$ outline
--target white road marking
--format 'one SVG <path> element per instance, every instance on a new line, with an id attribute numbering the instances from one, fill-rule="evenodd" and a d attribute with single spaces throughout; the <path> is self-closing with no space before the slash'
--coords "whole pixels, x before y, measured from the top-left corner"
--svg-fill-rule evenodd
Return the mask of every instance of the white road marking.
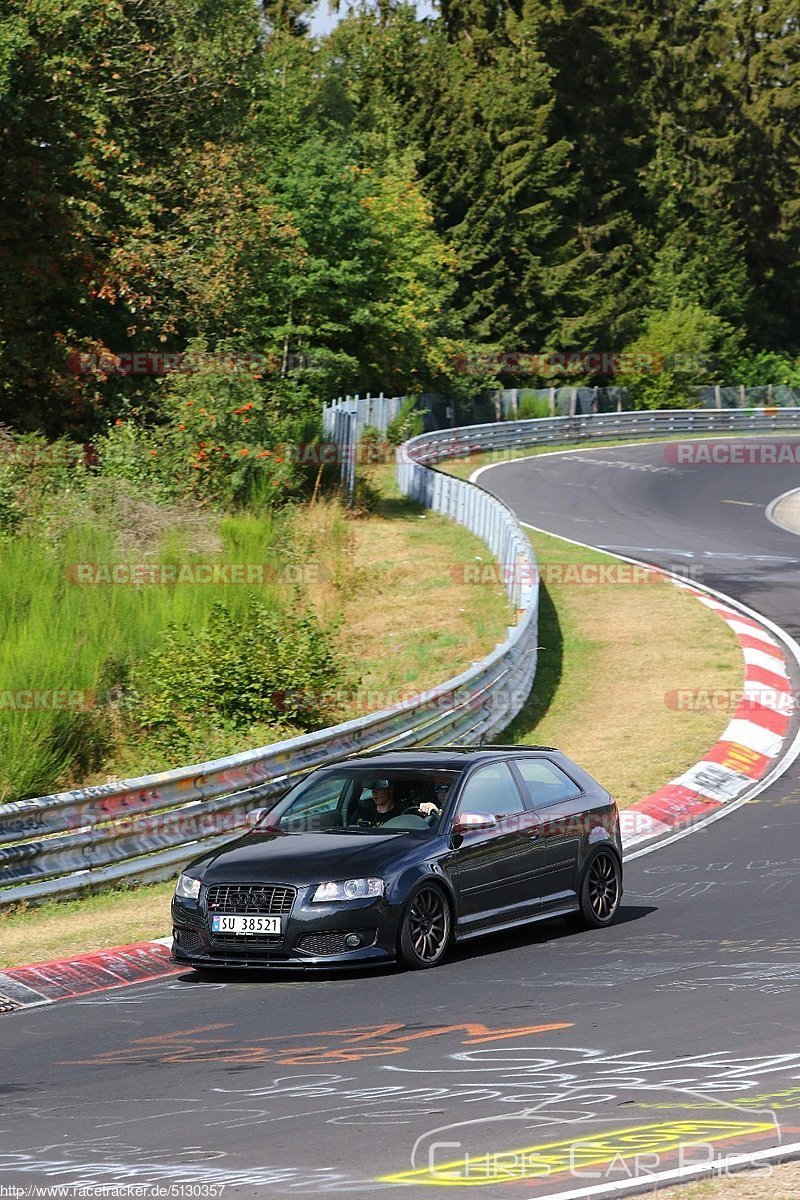
<path id="1" fill-rule="evenodd" d="M 736 800 L 728 802 L 716 811 L 684 828 L 656 842 L 625 855 L 627 861 L 649 854 L 693 834 L 723 818 L 759 795 L 784 775 L 800 755 L 800 729 L 798 729 L 784 754 L 776 765 L 752 788 Z M 739 601 L 705 584 L 694 584 L 694 590 L 700 591 L 769 629 L 783 645 L 800 669 L 800 646 L 788 632 L 767 617 Z M 594 551 L 599 547 L 541 529 L 525 521 L 519 521 L 525 528 L 558 537 L 564 542 Z M 651 564 L 619 554 L 612 556 L 639 566 L 651 566 Z M 681 586 L 685 583 L 677 573 L 664 570 L 665 574 L 669 575 Z"/>
<path id="2" fill-rule="evenodd" d="M 800 489 L 796 488 L 787 491 L 774 498 L 767 506 L 765 511 L 765 515 L 768 520 L 783 531 L 798 535 L 798 531 L 780 523 L 774 516 L 774 512 L 780 502 L 800 492 Z"/>
<path id="3" fill-rule="evenodd" d="M 738 552 L 717 552 L 704 550 L 692 551 L 654 547 L 644 547 L 621 544 L 605 544 L 595 547 L 587 547 L 614 553 L 618 550 L 632 550 L 640 553 L 673 555 L 677 557 L 696 558 L 726 558 L 738 561 L 754 561 L 783 562 L 795 564 L 800 563 L 800 559 L 785 556 L 769 555 L 751 555 Z M 551 532 L 550 536 L 561 536 Z M 540 530 L 546 533 L 551 531 Z M 534 526 L 530 528 L 539 528 Z"/>
<path id="4" fill-rule="evenodd" d="M 786 677 L 787 673 L 783 661 L 779 659 L 773 654 L 750 647 L 744 647 L 742 651 L 744 660 L 746 665 L 759 667 L 778 677 Z"/>

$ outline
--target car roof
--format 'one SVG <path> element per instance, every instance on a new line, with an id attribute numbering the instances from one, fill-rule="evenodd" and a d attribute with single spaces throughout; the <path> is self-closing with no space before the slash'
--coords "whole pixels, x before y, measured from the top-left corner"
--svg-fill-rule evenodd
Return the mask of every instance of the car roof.
<path id="1" fill-rule="evenodd" d="M 375 766 L 420 768 L 425 767 L 460 770 L 473 763 L 498 758 L 504 754 L 515 755 L 540 752 L 560 753 L 556 748 L 548 746 L 520 746 L 485 744 L 481 746 L 450 746 L 365 752 L 349 756 L 343 761 L 351 766 L 363 761 L 365 765 Z"/>

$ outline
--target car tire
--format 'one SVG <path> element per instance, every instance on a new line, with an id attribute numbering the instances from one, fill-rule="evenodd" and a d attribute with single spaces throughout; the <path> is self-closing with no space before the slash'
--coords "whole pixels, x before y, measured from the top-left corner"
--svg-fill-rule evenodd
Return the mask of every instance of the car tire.
<path id="1" fill-rule="evenodd" d="M 579 910 L 565 918 L 570 926 L 580 929 L 602 928 L 611 924 L 617 915 L 622 893 L 622 871 L 618 857 L 611 850 L 601 849 L 593 854 L 586 865 L 578 891 Z"/>
<path id="2" fill-rule="evenodd" d="M 398 959 L 405 967 L 416 970 L 427 969 L 437 966 L 445 956 L 451 938 L 452 922 L 450 906 L 441 888 L 433 884 L 424 884 L 414 892 L 407 903 L 401 919 L 398 936 Z"/>

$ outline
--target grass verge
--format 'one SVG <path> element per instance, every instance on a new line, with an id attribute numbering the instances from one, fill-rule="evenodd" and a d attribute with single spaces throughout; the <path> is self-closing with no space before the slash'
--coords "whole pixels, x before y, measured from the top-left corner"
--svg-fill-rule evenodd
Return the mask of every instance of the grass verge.
<path id="1" fill-rule="evenodd" d="M 517 744 L 557 745 L 598 778 L 624 806 L 650 793 L 699 759 L 717 739 L 727 717 L 718 711 L 677 709 L 672 691 L 741 688 L 743 677 L 742 657 L 736 638 L 723 621 L 689 594 L 657 576 L 658 582 L 579 583 L 585 565 L 617 563 L 611 555 L 578 547 L 546 534 L 530 533 L 544 583 L 540 585 L 539 654 L 535 687 L 528 702 L 504 737 Z"/>
<path id="2" fill-rule="evenodd" d="M 697 601 L 668 583 L 583 585 L 562 582 L 541 586 L 539 656 L 535 693 L 505 736 L 507 742 L 558 744 L 594 774 L 625 804 L 650 792 L 694 762 L 717 738 L 725 719 L 719 712 L 701 713 L 671 709 L 664 699 L 670 688 L 739 687 L 743 671 L 738 644 L 726 625 Z M 436 685 L 488 651 L 502 635 L 510 613 L 499 584 L 461 583 L 452 566 L 489 558 L 481 542 L 443 518 L 422 511 L 397 494 L 391 467 L 380 467 L 372 478 L 381 495 L 376 514 L 350 524 L 349 558 L 343 560 L 345 633 L 361 672 L 360 695 L 349 702 L 351 710 Z M 168 931 L 171 882 L 129 891 L 109 891 L 79 900 L 50 902 L 34 910 L 0 914 L 0 968 L 160 936 Z M 608 555 L 575 547 L 544 534 L 531 535 L 541 566 L 615 562 Z M 311 540 L 325 536 L 327 516 L 321 511 L 304 515 Z M 324 609 L 337 605 L 339 596 L 320 588 L 316 602 Z M 685 644 L 675 636 L 679 627 L 687 632 Z"/>
<path id="3" fill-rule="evenodd" d="M 769 1172 L 763 1166 L 760 1170 L 746 1171 L 724 1178 L 686 1184 L 676 1187 L 658 1188 L 658 1200 L 800 1200 L 800 1163 L 794 1162 L 772 1168 Z"/>
<path id="4" fill-rule="evenodd" d="M 376 468 L 373 478 L 380 497 L 375 515 L 352 523 L 354 584 L 346 614 L 347 647 L 359 664 L 360 682 L 356 698 L 359 711 L 347 715 L 359 715 L 433 687 L 467 668 L 504 639 L 513 615 L 504 591 L 499 584 L 477 589 L 465 580 L 460 564 L 492 560 L 484 544 L 472 534 L 442 516 L 428 512 L 401 496 L 394 481 L 394 467 Z"/>
<path id="5" fill-rule="evenodd" d="M 170 881 L 130 889 L 106 891 L 76 899 L 49 902 L 36 909 L 24 909 L 0 914 L 0 969 L 27 963 L 64 958 L 75 954 L 162 937 L 169 932 L 169 906 L 174 884 Z"/>

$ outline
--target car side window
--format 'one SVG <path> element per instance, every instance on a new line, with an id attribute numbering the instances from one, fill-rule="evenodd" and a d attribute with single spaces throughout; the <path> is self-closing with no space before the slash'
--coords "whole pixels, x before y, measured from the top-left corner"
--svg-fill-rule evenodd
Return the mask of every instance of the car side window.
<path id="1" fill-rule="evenodd" d="M 332 775 L 319 778 L 313 781 L 304 793 L 298 797 L 291 806 L 290 811 L 281 816 L 280 827 L 284 829 L 306 830 L 316 827 L 314 822 L 321 822 L 320 827 L 329 826 L 338 815 L 338 810 L 344 789 L 350 789 L 352 784 L 340 775 Z"/>
<path id="2" fill-rule="evenodd" d="M 515 764 L 528 790 L 532 806 L 536 809 L 552 804 L 579 797 L 582 789 L 555 764 L 545 758 L 526 758 L 515 759 Z"/>
<path id="3" fill-rule="evenodd" d="M 492 814 L 497 817 L 525 812 L 525 806 L 510 770 L 505 763 L 495 763 L 477 769 L 466 782 L 458 807 L 458 812 L 479 812 Z"/>

